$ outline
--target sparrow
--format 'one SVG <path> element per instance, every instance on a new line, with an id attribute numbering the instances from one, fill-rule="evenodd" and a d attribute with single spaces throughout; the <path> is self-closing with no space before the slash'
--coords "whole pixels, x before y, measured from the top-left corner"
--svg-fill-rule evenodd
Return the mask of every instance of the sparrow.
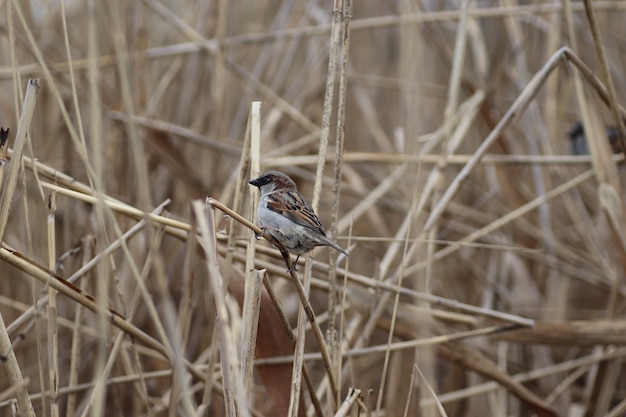
<path id="1" fill-rule="evenodd" d="M 317 246 L 329 246 L 349 257 L 349 253 L 332 240 L 327 237 L 323 225 L 308 201 L 298 192 L 295 182 L 287 175 L 278 171 L 268 171 L 248 183 L 259 188 L 261 195 L 257 212 L 257 222 L 259 227 L 277 241 L 289 252 L 297 256 L 290 269 L 295 267 L 300 255 L 310 252 Z"/>

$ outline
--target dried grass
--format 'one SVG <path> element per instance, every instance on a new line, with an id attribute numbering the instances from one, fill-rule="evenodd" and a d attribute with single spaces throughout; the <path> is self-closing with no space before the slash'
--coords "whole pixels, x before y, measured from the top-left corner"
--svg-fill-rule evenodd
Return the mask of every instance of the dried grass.
<path id="1" fill-rule="evenodd" d="M 616 416 L 624 414 L 626 222 L 622 189 L 623 155 L 613 155 L 603 125 L 617 125 L 624 135 L 623 25 L 626 1 L 490 2 L 460 1 L 456 10 L 447 2 L 367 2 L 324 4 L 308 1 L 207 2 L 119 1 L 18 2 L 0 0 L 0 126 L 12 128 L 7 158 L 0 166 L 3 184 L 0 208 L 0 361 L 8 376 L 0 379 L 0 415 L 187 416 L 345 416 L 465 415 Z M 252 234 L 257 192 L 246 180 L 269 168 L 286 171 L 312 201 L 331 235 L 352 253 L 350 260 L 321 248 L 288 273 L 284 254 Z M 584 122 L 591 155 L 570 155 L 566 133 L 575 120 Z"/>

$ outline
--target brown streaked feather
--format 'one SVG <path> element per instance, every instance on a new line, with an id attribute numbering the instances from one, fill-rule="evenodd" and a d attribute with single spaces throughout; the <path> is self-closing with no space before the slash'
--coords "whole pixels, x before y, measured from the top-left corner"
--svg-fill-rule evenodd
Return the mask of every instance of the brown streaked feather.
<path id="1" fill-rule="evenodd" d="M 267 205 L 268 209 L 280 214 L 297 224 L 317 231 L 326 236 L 324 228 L 320 220 L 310 205 L 302 195 L 296 191 L 277 190 L 269 195 Z"/>

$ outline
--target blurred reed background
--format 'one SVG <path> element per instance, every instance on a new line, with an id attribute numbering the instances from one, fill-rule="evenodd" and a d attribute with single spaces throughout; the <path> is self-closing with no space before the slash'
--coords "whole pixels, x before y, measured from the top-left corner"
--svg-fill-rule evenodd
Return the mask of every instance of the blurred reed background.
<path id="1" fill-rule="evenodd" d="M 0 221 L 8 213 L 0 265 L 1 346 L 0 415 L 187 416 L 253 415 L 257 416 L 406 415 L 493 416 L 623 416 L 626 409 L 624 286 L 626 246 L 621 154 L 612 154 L 603 126 L 616 126 L 624 110 L 607 102 L 623 103 L 626 1 L 593 1 L 597 38 L 581 1 L 355 1 L 352 12 L 335 11 L 346 72 L 341 72 L 341 54 L 330 58 L 337 64 L 328 149 L 321 143 L 334 7 L 348 7 L 350 2 L 289 0 L 225 1 L 0 1 L 0 126 L 11 129 L 8 146 L 15 149 L 29 79 L 40 79 L 32 119 L 23 117 L 23 151 L 4 165 L 3 199 L 13 203 L 1 205 Z M 295 332 L 307 335 L 303 350 L 294 349 L 267 294 L 263 291 L 257 341 L 244 337 L 255 324 L 254 314 L 242 313 L 246 252 L 251 232 L 215 211 L 215 227 L 202 221 L 210 210 L 190 203 L 209 196 L 249 218 L 251 168 L 259 158 L 247 138 L 260 143 L 260 170 L 279 169 L 295 179 L 303 195 L 312 200 L 320 150 L 326 154 L 318 212 L 328 231 L 353 257 L 347 262 L 324 249 L 315 251 L 310 272 L 302 263 L 297 273 L 311 289 L 308 297 L 325 341 L 313 336 L 310 324 L 296 320 L 301 300 L 279 254 L 265 241 L 256 242 L 255 267 L 261 269 Z M 590 155 L 571 155 L 568 133 L 578 120 L 585 124 Z M 337 153 L 336 114 L 345 110 L 343 144 Z M 292 377 L 293 352 L 306 368 L 301 392 L 299 371 Z M 251 378 L 239 378 L 239 366 L 256 356 Z M 249 117 L 252 101 L 261 101 L 260 124 Z M 217 238 L 218 261 L 210 256 L 212 235 Z M 340 102 L 340 77 L 346 79 L 345 106 Z M 341 177 L 333 178 L 338 154 Z M 200 228 L 200 243 L 188 234 Z M 15 179 L 7 179 L 19 159 Z M 71 276 L 76 289 L 62 283 Z"/>

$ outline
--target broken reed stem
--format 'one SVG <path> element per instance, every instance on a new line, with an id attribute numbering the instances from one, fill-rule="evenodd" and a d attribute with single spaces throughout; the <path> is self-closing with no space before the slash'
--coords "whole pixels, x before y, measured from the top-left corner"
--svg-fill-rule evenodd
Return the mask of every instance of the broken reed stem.
<path id="1" fill-rule="evenodd" d="M 39 79 L 30 79 L 28 83 L 24 101 L 23 109 L 20 118 L 13 148 L 12 162 L 9 167 L 9 174 L 6 180 L 2 194 L 2 200 L 0 204 L 0 241 L 3 240 L 5 228 L 7 223 L 13 196 L 17 183 L 19 169 L 21 165 L 21 158 L 33 115 L 36 102 L 36 95 L 39 88 Z"/>
<path id="2" fill-rule="evenodd" d="M 212 210 L 206 210 L 205 204 L 199 200 L 194 200 L 192 204 L 192 209 L 200 234 L 200 244 L 205 254 L 205 261 L 216 310 L 216 322 L 221 364 L 220 370 L 223 378 L 224 400 L 227 416 L 232 417 L 238 416 L 250 417 L 251 415 L 242 375 L 240 373 L 239 359 L 230 318 L 224 296 L 226 289 L 222 287 L 222 281 L 217 254 L 217 243 L 215 239 L 214 214 Z M 212 372 L 211 368 L 206 372 Z"/>
<path id="3" fill-rule="evenodd" d="M 335 417 L 345 417 L 351 415 L 356 415 L 353 413 L 349 413 L 352 407 L 358 400 L 361 394 L 361 390 L 359 389 L 351 388 L 345 400 L 341 404 L 335 413 Z"/>
<path id="4" fill-rule="evenodd" d="M 13 196 L 17 183 L 18 174 L 21 163 L 21 156 L 34 112 L 36 100 L 36 94 L 39 88 L 38 80 L 30 79 L 28 84 L 14 145 L 16 158 L 9 166 L 9 175 L 5 182 L 0 207 L 0 242 L 2 242 L 9 214 Z M 26 388 L 22 374 L 3 319 L 0 312 L 0 356 L 4 358 L 5 366 L 10 384 L 17 387 L 18 414 L 28 417 L 34 417 L 35 413 Z M 0 171 L 4 171 L 6 165 L 2 164 Z"/>

